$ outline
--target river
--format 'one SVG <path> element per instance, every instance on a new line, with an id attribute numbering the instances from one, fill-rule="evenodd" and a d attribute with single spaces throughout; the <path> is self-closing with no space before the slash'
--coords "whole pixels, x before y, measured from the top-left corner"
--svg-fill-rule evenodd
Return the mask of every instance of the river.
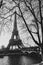
<path id="1" fill-rule="evenodd" d="M 23 56 L 15 56 L 11 57 L 5 56 L 4 58 L 0 58 L 0 65 L 29 65 L 41 62 L 37 60 L 39 59 L 36 60 L 35 58 L 30 58 L 32 57 L 21 55 Z"/>

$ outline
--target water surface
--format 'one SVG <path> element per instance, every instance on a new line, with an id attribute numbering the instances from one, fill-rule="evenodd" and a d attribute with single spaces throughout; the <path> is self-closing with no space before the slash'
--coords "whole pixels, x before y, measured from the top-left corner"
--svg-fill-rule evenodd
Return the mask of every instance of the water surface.
<path id="1" fill-rule="evenodd" d="M 28 57 L 30 56 L 26 56 L 22 55 L 24 56 L 15 56 L 11 57 L 5 56 L 4 58 L 0 58 L 0 65 L 30 65 L 35 63 L 39 63 L 38 58 L 37 60 L 34 58 Z"/>

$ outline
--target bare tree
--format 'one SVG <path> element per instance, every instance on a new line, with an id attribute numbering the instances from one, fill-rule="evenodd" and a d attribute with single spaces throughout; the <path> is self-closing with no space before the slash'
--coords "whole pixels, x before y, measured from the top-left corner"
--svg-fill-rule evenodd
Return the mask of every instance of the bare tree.
<path id="1" fill-rule="evenodd" d="M 29 32 L 33 40 L 39 46 L 41 47 L 42 50 L 42 53 L 43 53 L 43 4 L 42 4 L 43 2 L 42 0 L 30 0 L 28 1 L 28 0 L 24 0 L 25 8 L 27 8 L 28 13 L 30 10 L 31 16 L 33 16 L 34 17 L 34 20 L 31 21 L 36 24 L 31 24 L 30 26 L 32 25 L 33 26 L 36 28 L 37 32 L 33 32 L 29 29 L 28 25 L 27 26 L 26 20 L 23 14 L 25 11 L 23 12 L 20 5 L 20 1 L 18 5 L 19 10 L 21 14 L 21 16 L 27 28 L 28 32 Z M 33 33 L 36 34 L 38 38 L 38 41 L 34 37 Z M 41 37 L 40 37 L 40 32 L 41 32 Z M 41 31 L 40 31 L 40 28 L 41 28 Z M 22 1 L 23 2 L 23 1 Z M 28 17 L 29 18 L 29 17 Z M 42 37 L 42 38 L 41 38 Z"/>
<path id="2" fill-rule="evenodd" d="M 9 0 L 9 1 L 7 0 L 5 1 L 5 0 L 3 0 L 3 3 L 4 5 L 1 6 L 1 8 L 0 8 L 1 10 L 0 10 L 0 24 L 1 24 L 1 31 L 4 26 L 7 26 L 10 29 L 8 24 L 10 22 L 11 23 L 12 22 L 12 17 L 14 15 L 15 10 L 17 10 L 17 13 L 16 14 L 18 15 L 18 19 L 22 20 L 24 23 L 21 22 L 22 23 L 22 26 L 21 29 L 25 28 L 25 30 L 23 32 L 25 31 L 25 32 L 28 31 L 29 34 L 29 33 L 32 39 L 35 42 L 35 44 L 37 44 L 38 46 L 41 47 L 43 53 L 43 0 Z M 30 16 L 32 17 L 31 24 L 29 24 L 30 22 L 29 21 Z M 35 34 L 37 36 L 38 40 L 34 37 Z M 4 10 L 4 14 L 2 10 Z M 28 20 L 28 23 L 27 23 L 27 20 Z M 27 15 L 25 15 L 27 13 Z M 35 30 L 33 31 L 33 29 Z M 6 9 L 4 10 L 4 9 Z M 27 16 L 27 18 L 26 17 Z M 42 32 L 40 33 L 40 32 Z M 9 5 L 9 6 L 8 6 Z M 10 7 L 11 6 L 11 7 Z M 6 11 L 5 10 L 6 10 Z M 2 21 L 2 22 L 1 21 Z"/>

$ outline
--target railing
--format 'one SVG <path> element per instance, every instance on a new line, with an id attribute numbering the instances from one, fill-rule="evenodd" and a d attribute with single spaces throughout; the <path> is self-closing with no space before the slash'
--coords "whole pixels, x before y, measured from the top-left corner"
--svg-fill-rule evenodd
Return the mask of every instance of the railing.
<path id="1" fill-rule="evenodd" d="M 40 48 L 38 47 L 24 47 L 26 48 L 22 48 L 21 51 L 23 51 L 23 53 L 27 52 L 30 53 L 35 52 L 36 53 L 40 53 Z"/>

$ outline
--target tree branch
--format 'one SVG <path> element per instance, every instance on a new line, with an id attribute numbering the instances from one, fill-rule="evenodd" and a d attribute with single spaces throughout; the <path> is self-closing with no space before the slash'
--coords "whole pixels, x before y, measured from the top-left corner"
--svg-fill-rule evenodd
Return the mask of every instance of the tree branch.
<path id="1" fill-rule="evenodd" d="M 35 22 L 37 26 L 37 30 L 38 34 L 37 33 L 39 42 L 40 44 L 41 42 L 39 34 L 39 28 L 38 23 L 40 23 L 38 19 L 36 18 L 34 10 L 32 7 L 31 3 L 30 2 L 31 9 L 27 4 L 25 0 L 24 1 L 26 5 L 27 8 L 28 6 L 28 8 L 34 17 L 36 21 Z"/>
<path id="2" fill-rule="evenodd" d="M 34 42 L 38 45 L 40 44 L 35 40 L 35 39 L 32 34 L 28 27 L 23 15 L 21 9 L 20 10 L 20 5 L 18 5 L 18 7 L 21 13 L 22 18 L 27 28 L 27 29 L 31 36 Z"/>
<path id="3" fill-rule="evenodd" d="M 40 13 L 41 25 L 42 23 L 42 17 L 41 6 L 41 2 L 42 1 L 38 0 L 39 2 L 39 9 Z"/>
<path id="4" fill-rule="evenodd" d="M 26 7 L 29 9 L 36 21 L 37 22 L 41 24 L 38 19 L 36 17 L 33 9 L 32 6 L 30 5 L 31 6 L 31 8 L 28 6 L 25 0 L 24 0 L 24 3 L 25 3 Z M 31 3 L 30 4 L 31 4 Z"/>

